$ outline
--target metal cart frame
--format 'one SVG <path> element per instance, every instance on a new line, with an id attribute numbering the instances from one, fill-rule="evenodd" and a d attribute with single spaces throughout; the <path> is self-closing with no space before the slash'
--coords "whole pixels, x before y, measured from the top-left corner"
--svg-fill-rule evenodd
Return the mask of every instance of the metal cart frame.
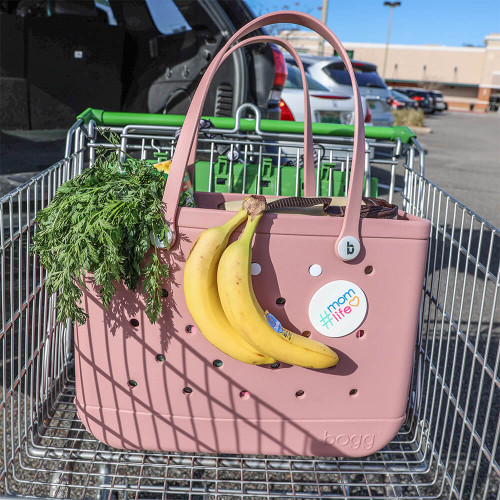
<path id="1" fill-rule="evenodd" d="M 498 230 L 426 178 L 424 151 L 408 128 L 367 128 L 365 160 L 367 182 L 377 169 L 387 180 L 379 183 L 382 197 L 401 204 L 405 211 L 431 220 L 432 229 L 407 418 L 397 437 L 380 452 L 361 459 L 158 453 L 110 449 L 88 434 L 77 417 L 73 403 L 74 389 L 72 325 L 55 323 L 55 295 L 49 295 L 44 286 L 44 271 L 29 250 L 37 212 L 50 202 L 58 187 L 93 162 L 95 148 L 107 145 L 97 127 L 108 127 L 120 134 L 122 150 L 150 159 L 155 151 L 171 155 L 183 117 L 113 113 L 87 109 L 68 132 L 65 158 L 0 200 L 0 270 L 2 278 L 0 340 L 1 415 L 0 490 L 8 497 L 129 499 L 136 498 L 188 499 L 327 498 L 345 499 L 384 498 L 414 499 L 443 498 L 492 500 L 500 495 L 500 374 L 500 323 L 498 312 L 500 241 Z M 235 147 L 242 162 L 257 164 L 257 191 L 266 166 L 266 158 L 280 170 L 286 157 L 295 157 L 291 162 L 297 173 L 296 192 L 300 192 L 301 148 L 301 124 L 247 119 L 241 113 L 234 119 L 212 118 L 200 135 L 199 153 L 209 159 L 211 190 L 216 186 L 216 174 L 212 168 L 220 156 L 228 157 L 231 176 Z M 348 177 L 352 148 L 352 126 L 313 125 L 318 165 L 318 185 L 325 160 L 330 170 L 343 169 Z"/>

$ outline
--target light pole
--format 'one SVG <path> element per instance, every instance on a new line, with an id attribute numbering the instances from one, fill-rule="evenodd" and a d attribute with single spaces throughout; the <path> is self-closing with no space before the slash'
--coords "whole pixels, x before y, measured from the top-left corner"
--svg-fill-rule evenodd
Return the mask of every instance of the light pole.
<path id="1" fill-rule="evenodd" d="M 397 7 L 401 5 L 401 1 L 397 1 L 393 2 L 385 1 L 383 5 L 385 6 L 389 6 L 390 8 L 390 13 L 386 44 L 384 60 L 383 73 L 383 77 L 385 80 L 386 74 L 386 70 L 387 60 L 389 45 L 390 36 L 392 20 L 393 11 L 394 7 Z"/>
<path id="2" fill-rule="evenodd" d="M 321 21 L 326 25 L 327 20 L 328 0 L 323 0 L 322 4 L 321 13 Z M 324 55 L 324 39 L 320 35 L 319 40 L 319 55 L 322 56 Z"/>

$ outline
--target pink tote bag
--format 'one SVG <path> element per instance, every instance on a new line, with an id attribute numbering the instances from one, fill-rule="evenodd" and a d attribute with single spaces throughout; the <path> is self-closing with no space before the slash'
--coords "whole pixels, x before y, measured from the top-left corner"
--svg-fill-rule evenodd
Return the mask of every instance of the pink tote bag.
<path id="1" fill-rule="evenodd" d="M 117 284 L 118 294 L 107 311 L 90 283 L 82 301 L 90 320 L 75 328 L 76 391 L 75 401 L 80 419 L 91 433 L 105 443 L 116 448 L 194 452 L 353 457 L 368 455 L 384 447 L 396 434 L 405 420 L 430 227 L 429 222 L 399 211 L 396 220 L 360 218 L 364 163 L 364 131 L 360 97 L 350 60 L 336 36 L 321 22 L 306 14 L 286 10 L 259 17 L 238 31 L 215 57 L 205 73 L 194 96 L 179 137 L 164 195 L 166 206 L 165 218 L 175 235 L 170 251 L 163 250 L 162 258 L 170 265 L 171 275 L 165 282 L 164 311 L 159 321 L 151 326 L 145 314 L 144 297 Z M 192 244 L 204 229 L 225 223 L 234 213 L 216 209 L 221 202 L 244 199 L 242 194 L 195 193 L 197 208 L 177 206 L 186 167 L 193 173 L 199 120 L 210 83 L 221 62 L 237 47 L 248 43 L 275 40 L 271 37 L 256 37 L 233 44 L 256 29 L 275 22 L 300 24 L 315 31 L 332 44 L 344 62 L 351 78 L 356 106 L 353 163 L 344 218 L 268 213 L 261 218 L 254 241 L 253 260 L 261 271 L 252 278 L 258 302 L 293 332 L 311 332 L 311 337 L 331 347 L 340 357 L 336 367 L 317 371 L 283 364 L 278 367 L 248 365 L 232 359 L 211 345 L 197 329 L 183 299 L 183 268 Z M 305 83 L 304 195 L 316 196 L 309 102 Z M 299 57 L 284 41 L 279 42 L 294 55 L 305 79 Z M 239 237 L 241 227 L 231 238 Z"/>

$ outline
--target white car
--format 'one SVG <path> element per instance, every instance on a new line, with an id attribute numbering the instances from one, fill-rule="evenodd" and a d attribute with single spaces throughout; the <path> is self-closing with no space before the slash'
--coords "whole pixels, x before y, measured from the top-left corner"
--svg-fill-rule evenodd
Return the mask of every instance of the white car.
<path id="1" fill-rule="evenodd" d="M 333 123 L 350 125 L 354 125 L 354 99 L 352 95 L 333 92 L 329 90 L 321 84 L 306 74 L 310 98 L 312 121 L 320 123 Z M 301 74 L 297 67 L 287 64 L 288 76 L 281 94 L 281 120 L 299 121 L 304 122 L 304 98 Z M 362 97 L 363 112 L 365 117 L 365 124 L 371 124 L 371 113 L 369 108 L 366 104 L 366 99 Z"/>
<path id="2" fill-rule="evenodd" d="M 375 65 L 359 61 L 352 61 L 352 63 L 360 93 L 368 102 L 372 117 L 371 121 L 374 126 L 393 126 L 394 118 L 391 112 L 392 99 L 385 83 L 378 74 Z M 310 56 L 303 54 L 301 59 L 307 74 L 334 93 L 352 94 L 352 87 L 348 73 L 339 57 Z M 285 61 L 293 66 L 297 64 L 286 55 Z"/>

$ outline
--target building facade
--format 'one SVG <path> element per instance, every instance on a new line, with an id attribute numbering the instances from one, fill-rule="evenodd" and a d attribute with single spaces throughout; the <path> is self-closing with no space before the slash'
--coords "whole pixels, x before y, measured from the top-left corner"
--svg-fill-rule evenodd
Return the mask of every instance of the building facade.
<path id="1" fill-rule="evenodd" d="M 389 44 L 384 74 L 385 44 L 357 43 L 344 43 L 345 48 L 353 52 L 353 59 L 370 62 L 376 65 L 379 73 L 390 86 L 411 86 L 442 91 L 450 109 L 461 109 L 481 112 L 499 109 L 500 99 L 500 34 L 491 34 L 485 37 L 485 47 L 457 47 L 438 45 L 403 45 Z M 333 55 L 333 50 L 330 45 L 319 40 L 315 33 L 298 30 L 285 30 L 280 33 L 281 37 L 289 41 L 301 52 L 318 55 L 322 49 L 324 55 Z"/>

